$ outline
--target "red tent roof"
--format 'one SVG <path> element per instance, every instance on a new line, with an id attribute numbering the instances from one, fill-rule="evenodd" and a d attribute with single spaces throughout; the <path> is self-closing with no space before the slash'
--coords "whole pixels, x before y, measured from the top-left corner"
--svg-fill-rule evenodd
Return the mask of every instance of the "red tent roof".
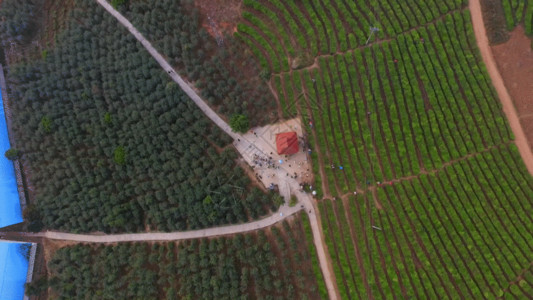
<path id="1" fill-rule="evenodd" d="M 284 132 L 286 133 L 281 133 L 276 135 L 276 142 L 277 150 L 278 154 L 283 155 L 290 155 L 298 152 L 299 148 L 298 143 L 298 138 L 296 132 Z"/>

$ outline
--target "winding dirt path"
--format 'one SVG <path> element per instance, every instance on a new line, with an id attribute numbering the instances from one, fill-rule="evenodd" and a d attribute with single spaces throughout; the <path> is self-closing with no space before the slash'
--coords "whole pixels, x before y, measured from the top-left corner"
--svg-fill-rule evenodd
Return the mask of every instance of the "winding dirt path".
<path id="1" fill-rule="evenodd" d="M 60 240 L 80 242 L 101 243 L 131 242 L 144 241 L 169 241 L 182 240 L 221 236 L 247 232 L 260 229 L 265 228 L 283 220 L 303 209 L 298 206 L 292 207 L 282 206 L 278 212 L 260 220 L 248 223 L 210 228 L 189 231 L 173 232 L 153 232 L 141 233 L 119 234 L 77 234 L 62 232 L 50 231 L 35 233 L 29 233 L 21 232 L 17 234 L 24 237 L 40 237 L 55 240 Z"/>
<path id="2" fill-rule="evenodd" d="M 77 234 L 53 231 L 35 233 L 19 232 L 15 235 L 25 238 L 44 238 L 55 240 L 70 241 L 88 243 L 106 243 L 129 242 L 156 241 L 172 241 L 202 238 L 215 237 L 240 233 L 244 233 L 265 228 L 270 226 L 287 218 L 302 210 L 308 214 L 312 231 L 314 244 L 316 248 L 321 270 L 323 274 L 330 298 L 335 300 L 339 298 L 335 280 L 329 258 L 325 251 L 323 238 L 320 224 L 312 198 L 309 194 L 296 190 L 292 193 L 298 197 L 300 205 L 292 207 L 285 205 L 281 206 L 277 212 L 269 216 L 257 221 L 241 224 L 216 227 L 190 231 L 174 232 L 156 232 L 142 233 L 120 234 Z M 0 232 L 0 239 L 5 233 Z"/>
<path id="3" fill-rule="evenodd" d="M 132 242 L 137 241 L 169 241 L 221 236 L 247 232 L 264 228 L 272 225 L 302 210 L 308 214 L 312 231 L 314 243 L 316 248 L 321 270 L 324 276 L 330 299 L 338 299 L 338 292 L 329 257 L 326 253 L 324 239 L 322 235 L 319 217 L 317 215 L 313 200 L 309 194 L 299 191 L 299 183 L 294 179 L 287 178 L 286 183 L 292 192 L 299 200 L 299 205 L 290 208 L 287 204 L 281 206 L 277 212 L 260 220 L 248 223 L 224 226 L 191 231 L 165 233 L 161 232 L 122 234 L 75 234 L 63 232 L 49 231 L 37 233 L 17 233 L 22 237 L 39 237 L 57 240 L 98 243 Z M 212 110 L 193 88 L 190 84 L 181 78 L 174 69 L 140 32 L 123 16 L 104 0 L 95 0 L 122 24 L 146 49 L 156 60 L 167 73 L 195 103 L 209 119 L 235 140 L 238 140 L 242 147 L 236 147 L 246 149 L 256 145 L 243 136 L 232 131 L 229 125 Z M 256 149 L 265 153 L 264 149 Z M 244 156 L 248 153 L 240 153 Z"/>
<path id="4" fill-rule="evenodd" d="M 481 10 L 480 0 L 470 0 L 469 5 L 476 41 L 486 67 L 503 107 L 503 110 L 509 122 L 511 128 L 515 137 L 515 143 L 524 162 L 530 174 L 533 175 L 533 155 L 527 141 L 526 136 L 520 122 L 520 120 L 509 93 L 506 88 L 491 51 L 486 33 Z"/>

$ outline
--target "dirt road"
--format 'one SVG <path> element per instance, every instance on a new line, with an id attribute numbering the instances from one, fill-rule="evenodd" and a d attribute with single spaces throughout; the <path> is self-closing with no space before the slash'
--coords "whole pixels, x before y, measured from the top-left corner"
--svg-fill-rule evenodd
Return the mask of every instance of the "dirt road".
<path id="1" fill-rule="evenodd" d="M 485 64 L 502 103 L 504 112 L 509 121 L 515 137 L 515 141 L 529 172 L 533 175 L 533 156 L 529 148 L 515 109 L 494 61 L 487 39 L 483 22 L 479 0 L 471 0 L 469 4 L 477 42 Z M 286 217 L 290 213 L 296 212 L 299 208 L 293 208 L 295 212 L 286 207 L 283 217 L 278 213 L 262 220 L 246 224 L 227 226 L 187 232 L 165 233 L 147 233 L 97 236 L 89 235 L 74 235 L 66 233 L 49 232 L 43 233 L 44 237 L 59 239 L 67 239 L 83 241 L 100 242 L 136 241 L 155 240 L 172 240 L 222 235 L 250 231 L 266 227 Z M 240 139 L 242 136 L 231 131 L 229 125 L 220 118 L 199 96 L 190 85 L 181 78 L 170 65 L 136 29 L 131 23 L 115 10 L 104 0 L 96 0 L 101 5 L 132 33 L 158 62 L 162 67 L 207 116 L 218 126 L 235 139 Z M 337 299 L 338 295 L 335 288 L 334 279 L 329 263 L 315 210 L 310 196 L 304 193 L 296 192 L 301 204 L 304 203 L 306 211 L 309 215 L 315 244 L 319 258 L 320 264 L 331 299 Z"/>
<path id="2" fill-rule="evenodd" d="M 63 232 L 49 231 L 37 233 L 19 233 L 19 235 L 27 237 L 41 237 L 56 240 L 97 243 L 135 242 L 140 241 L 171 241 L 193 239 L 208 237 L 214 237 L 234 234 L 237 233 L 243 233 L 268 227 L 302 210 L 299 206 L 295 207 L 282 206 L 278 212 L 260 220 L 248 223 L 210 228 L 197 230 L 176 232 L 155 232 L 143 233 L 121 234 L 75 234 Z"/>
<path id="3" fill-rule="evenodd" d="M 526 166 L 530 174 L 533 175 L 533 154 L 528 144 L 526 136 L 522 127 L 517 113 L 511 98 L 498 69 L 490 48 L 483 20 L 480 2 L 480 0 L 470 0 L 469 5 L 476 41 L 486 67 L 503 107 L 503 110 L 509 122 L 511 128 L 515 137 L 515 143 Z"/>
<path id="4" fill-rule="evenodd" d="M 312 196 L 298 190 L 299 184 L 295 179 L 286 178 L 286 182 L 299 200 L 299 205 L 291 207 L 285 204 L 275 213 L 263 219 L 253 222 L 242 224 L 217 227 L 192 231 L 163 233 L 148 233 L 126 234 L 107 235 L 75 234 L 49 231 L 35 234 L 27 233 L 20 233 L 21 236 L 32 237 L 41 237 L 50 239 L 82 242 L 105 243 L 140 241 L 165 241 L 211 237 L 252 231 L 270 226 L 303 209 L 308 213 L 320 265 L 330 297 L 330 299 L 338 299 L 338 294 L 330 260 L 326 252 L 319 222 L 313 203 Z M 104 0 L 96 0 L 102 7 L 119 21 L 147 50 L 156 60 L 167 73 L 195 103 L 209 119 L 235 140 L 245 143 L 250 143 L 250 145 L 245 144 L 244 149 L 252 147 L 252 143 L 241 135 L 232 131 L 229 125 L 212 110 L 195 91 L 190 84 L 181 78 L 173 68 L 151 44 L 129 21 Z M 257 149 L 267 154 L 271 149 Z"/>

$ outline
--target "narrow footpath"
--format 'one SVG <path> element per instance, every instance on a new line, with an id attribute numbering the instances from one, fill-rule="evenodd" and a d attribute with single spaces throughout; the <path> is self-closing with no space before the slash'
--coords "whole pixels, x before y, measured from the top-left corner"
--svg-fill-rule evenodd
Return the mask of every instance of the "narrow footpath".
<path id="1" fill-rule="evenodd" d="M 298 190 L 299 184 L 295 179 L 287 178 L 286 182 L 291 188 L 292 192 L 298 199 L 298 205 L 291 207 L 286 204 L 282 205 L 277 212 L 260 220 L 248 223 L 224 226 L 191 231 L 165 233 L 161 232 L 122 234 L 76 234 L 61 232 L 49 231 L 37 233 L 17 233 L 22 237 L 38 237 L 56 240 L 95 243 L 136 242 L 143 241 L 172 241 L 221 236 L 239 233 L 243 233 L 268 227 L 302 210 L 308 214 L 313 235 L 314 244 L 316 248 L 321 270 L 323 274 L 330 298 L 335 300 L 339 298 L 331 263 L 325 249 L 324 242 L 318 217 L 313 203 L 313 199 L 310 195 Z M 241 135 L 232 131 L 229 125 L 213 111 L 188 83 L 180 77 L 174 69 L 140 32 L 123 16 L 104 0 L 96 0 L 99 4 L 118 20 L 149 52 L 167 73 L 202 111 L 212 121 L 235 140 L 239 140 L 245 146 L 239 148 L 246 149 L 256 146 Z M 267 149 L 257 149 L 263 152 L 267 154 Z"/>
<path id="2" fill-rule="evenodd" d="M 509 93 L 500 74 L 490 48 L 489 42 L 486 34 L 481 7 L 480 0 L 469 0 L 469 7 L 473 25 L 473 29 L 475 34 L 477 45 L 480 50 L 483 60 L 503 107 L 503 110 L 508 120 L 513 133 L 515 137 L 515 143 L 524 162 L 529 173 L 533 176 L 533 154 L 528 144 L 526 136 L 522 127 L 516 110 Z"/>

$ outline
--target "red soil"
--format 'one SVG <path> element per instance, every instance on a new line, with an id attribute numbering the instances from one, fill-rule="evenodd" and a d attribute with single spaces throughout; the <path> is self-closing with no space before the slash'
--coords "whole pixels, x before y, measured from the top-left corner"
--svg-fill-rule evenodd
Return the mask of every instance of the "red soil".
<path id="1" fill-rule="evenodd" d="M 196 0 L 195 4 L 202 16 L 202 22 L 203 26 L 212 36 L 216 36 L 214 30 L 220 31 L 219 33 L 231 34 L 237 31 L 237 25 L 240 20 L 242 1 L 238 0 Z M 208 17 L 210 17 L 216 25 L 215 29 L 209 23 Z"/>
<path id="2" fill-rule="evenodd" d="M 522 26 L 518 26 L 511 34 L 511 38 L 506 43 L 491 47 L 496 63 L 511 97 L 530 147 L 533 151 L 533 56 L 533 52 L 531 44 L 531 39 L 526 36 Z"/>

